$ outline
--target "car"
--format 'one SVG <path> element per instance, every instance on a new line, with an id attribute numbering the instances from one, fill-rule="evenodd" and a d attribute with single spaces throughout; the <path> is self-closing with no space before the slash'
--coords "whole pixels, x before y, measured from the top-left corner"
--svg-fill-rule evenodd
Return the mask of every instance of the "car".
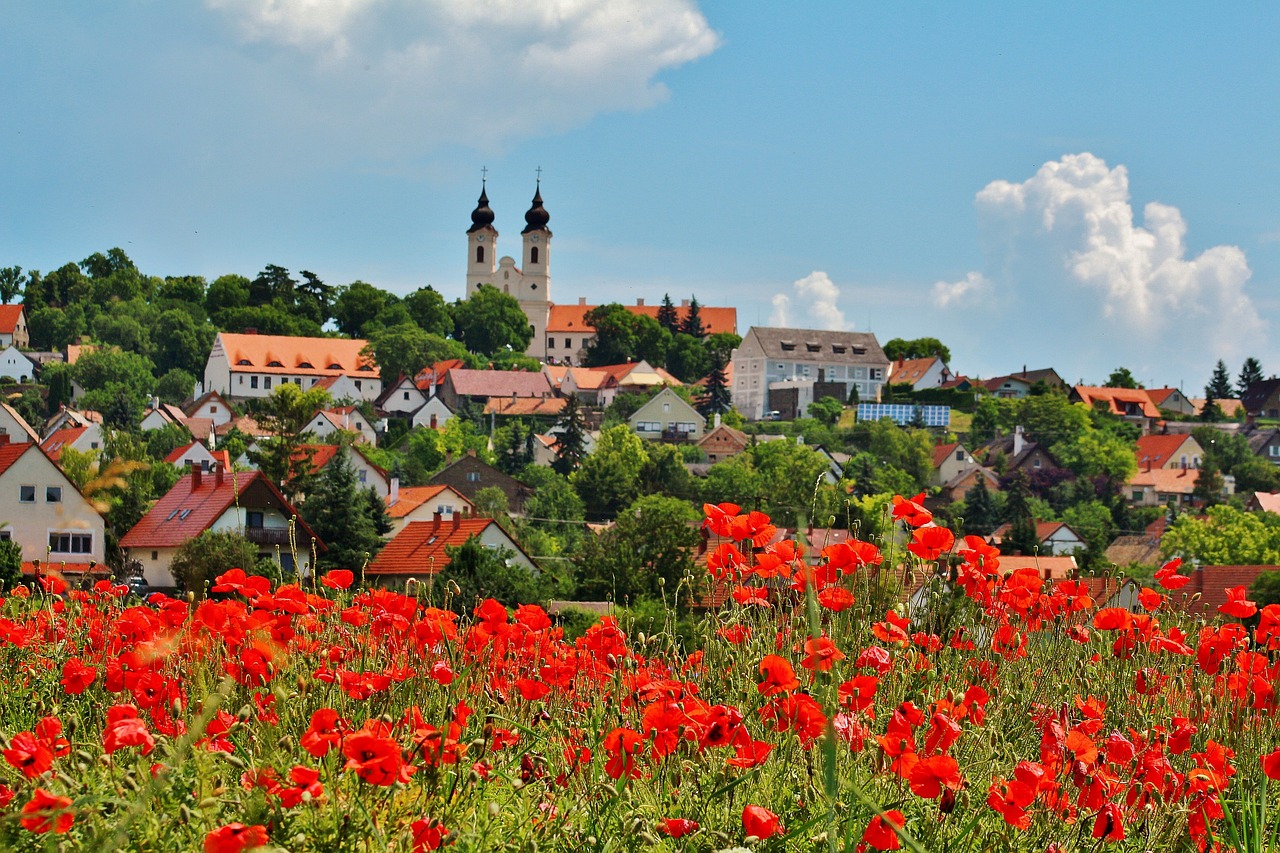
<path id="1" fill-rule="evenodd" d="M 777 410 L 766 412 L 764 420 L 777 421 L 781 420 L 781 412 Z"/>
<path id="2" fill-rule="evenodd" d="M 138 576 L 127 578 L 125 584 L 128 588 L 130 593 L 144 599 L 150 592 L 150 586 L 147 582 L 144 577 Z"/>

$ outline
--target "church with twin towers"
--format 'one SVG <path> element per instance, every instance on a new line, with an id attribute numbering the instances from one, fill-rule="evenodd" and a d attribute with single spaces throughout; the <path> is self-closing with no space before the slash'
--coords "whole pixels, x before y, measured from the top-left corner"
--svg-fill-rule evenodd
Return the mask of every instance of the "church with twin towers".
<path id="1" fill-rule="evenodd" d="M 519 265 L 511 255 L 499 255 L 495 213 L 490 207 L 485 180 L 475 209 L 471 212 L 471 226 L 467 229 L 468 247 L 466 294 L 471 297 L 481 285 L 488 284 L 515 298 L 527 316 L 533 334 L 526 354 L 548 364 L 581 365 L 596 331 L 584 319 L 585 314 L 597 306 L 580 297 L 576 304 L 558 305 L 552 301 L 550 269 L 552 232 L 548 226 L 550 216 L 541 197 L 540 174 L 530 206 L 524 215 L 525 225 L 521 232 L 522 247 Z M 736 309 L 700 306 L 700 315 L 707 334 L 736 331 Z M 638 299 L 635 304 L 624 306 L 633 313 L 657 317 L 659 303 L 646 305 L 644 299 Z M 685 299 L 677 307 L 678 318 L 683 319 L 689 311 L 689 300 Z"/>

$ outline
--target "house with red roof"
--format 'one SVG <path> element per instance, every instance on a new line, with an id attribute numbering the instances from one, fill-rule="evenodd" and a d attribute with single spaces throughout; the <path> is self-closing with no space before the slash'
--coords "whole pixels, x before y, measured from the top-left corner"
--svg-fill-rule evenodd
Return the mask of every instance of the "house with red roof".
<path id="1" fill-rule="evenodd" d="M 618 380 L 611 372 L 593 368 L 548 364 L 543 369 L 553 387 L 560 396 L 566 397 L 576 395 L 581 404 L 604 407 L 612 403 L 618 392 Z"/>
<path id="2" fill-rule="evenodd" d="M 42 449 L 55 463 L 60 462 L 64 450 L 70 448 L 80 452 L 99 451 L 103 445 L 101 427 L 97 422 L 81 426 L 71 426 L 56 430 L 47 436 L 41 444 Z"/>
<path id="3" fill-rule="evenodd" d="M 375 361 L 363 354 L 367 341 L 356 339 L 301 337 L 220 332 L 215 339 L 204 373 L 204 389 L 214 391 L 233 401 L 268 398 L 282 384 L 293 383 L 306 390 L 317 386 L 323 380 L 349 379 L 352 399 L 373 401 L 383 394 L 379 371 Z"/>
<path id="4" fill-rule="evenodd" d="M 1194 491 L 1202 469 L 1180 468 L 1171 469 L 1153 468 L 1149 470 L 1141 469 L 1126 481 L 1125 495 L 1133 506 L 1163 506 L 1171 503 L 1180 506 L 1192 504 Z M 1223 475 L 1222 496 L 1227 497 L 1235 493 L 1235 481 L 1232 475 Z"/>
<path id="5" fill-rule="evenodd" d="M 1198 409 L 1192 400 L 1184 395 L 1180 389 L 1167 387 L 1145 389 L 1152 401 L 1161 411 L 1176 415 L 1189 416 L 1197 414 Z"/>
<path id="6" fill-rule="evenodd" d="M 493 398 L 516 399 L 520 398 L 539 399 L 554 397 L 554 392 L 548 379 L 542 372 L 479 370 L 456 368 L 447 372 L 438 394 L 451 411 L 456 411 L 467 401 L 483 408 Z"/>
<path id="7" fill-rule="evenodd" d="M 474 504 L 464 496 L 447 485 L 436 485 L 401 487 L 397 480 L 393 479 L 390 493 L 387 498 L 387 510 L 392 526 L 388 536 L 393 536 L 400 532 L 407 524 L 419 521 L 431 521 L 436 514 L 450 522 L 456 513 L 469 514 L 474 512 Z"/>
<path id="8" fill-rule="evenodd" d="M 1139 437 L 1136 443 L 1136 453 L 1139 469 L 1163 468 L 1168 469 L 1197 469 L 1204 452 L 1198 441 L 1191 434 L 1153 434 Z"/>
<path id="9" fill-rule="evenodd" d="M 1082 551 L 1087 547 L 1086 543 L 1076 531 L 1064 522 L 1036 522 L 1036 539 L 1040 544 L 1040 556 L 1072 556 L 1077 549 Z M 995 529 L 987 539 L 990 544 L 1000 546 L 1013 528 L 1010 523 L 1006 523 Z M 1001 568 L 1005 567 L 1006 559 L 1013 560 L 1018 558 L 1001 555 Z"/>
<path id="10" fill-rule="evenodd" d="M 187 444 L 176 448 L 165 457 L 164 462 L 183 469 L 188 469 L 193 465 L 200 467 L 205 472 L 212 471 L 214 466 L 220 462 L 228 471 L 231 467 L 228 451 L 211 451 L 203 443 L 196 441 Z"/>
<path id="11" fill-rule="evenodd" d="M 346 405 L 318 411 L 304 428 L 304 432 L 311 432 L 316 439 L 322 440 L 336 437 L 340 433 L 350 434 L 356 443 L 376 446 L 376 431 L 370 422 L 356 406 Z"/>
<path id="12" fill-rule="evenodd" d="M 85 498 L 53 461 L 33 442 L 12 443 L 8 434 L 0 434 L 0 538 L 16 542 L 21 546 L 25 572 L 32 573 L 54 570 L 70 575 L 84 576 L 101 569 L 105 551 L 105 523 L 97 507 Z"/>
<path id="13" fill-rule="evenodd" d="M 214 470 L 208 473 L 194 465 L 119 542 L 127 557 L 140 563 L 145 580 L 153 587 L 170 588 L 176 584 L 169 569 L 178 550 L 185 543 L 208 530 L 238 532 L 259 548 L 259 558 L 275 558 L 278 552 L 282 567 L 287 572 L 309 573 L 313 551 L 326 548 L 275 485 L 259 471 L 229 471 L 221 465 L 215 465 Z"/>
<path id="14" fill-rule="evenodd" d="M 945 443 L 937 445 L 933 448 L 933 476 L 931 480 L 931 485 L 941 485 L 950 481 L 969 469 L 979 464 L 968 450 L 960 443 Z"/>
<path id="15" fill-rule="evenodd" d="M 86 426 L 90 424 L 101 424 L 103 421 L 101 413 L 91 410 L 77 410 L 64 405 L 44 425 L 43 430 L 46 437 L 56 431 L 67 427 Z"/>
<path id="16" fill-rule="evenodd" d="M 0 347 L 15 346 L 21 348 L 27 348 L 30 343 L 26 316 L 23 304 L 5 304 L 0 306 Z"/>
<path id="17" fill-rule="evenodd" d="M 355 471 L 357 482 L 361 488 L 372 487 L 381 499 L 386 499 L 391 491 L 393 479 L 388 471 L 375 463 L 366 455 L 359 445 L 308 444 L 299 446 L 294 458 L 298 460 L 306 457 L 310 463 L 310 473 L 318 477 L 339 453 L 345 454 Z"/>
<path id="18" fill-rule="evenodd" d="M 538 572 L 535 563 L 493 518 L 465 516 L 459 511 L 448 520 L 436 513 L 430 521 L 414 521 L 407 524 L 387 543 L 364 569 L 365 582 L 385 586 L 403 586 L 409 577 L 421 579 L 447 571 L 451 560 L 447 549 L 458 547 L 475 537 L 484 547 L 505 553 L 508 565 L 518 565 L 531 572 Z"/>
<path id="19" fill-rule="evenodd" d="M 937 356 L 912 359 L 900 359 L 890 364 L 889 384 L 898 385 L 910 385 L 913 390 L 923 390 L 939 388 L 952 379 L 953 375 L 943 360 Z"/>
<path id="20" fill-rule="evenodd" d="M 153 398 L 143 416 L 140 423 L 140 430 L 147 431 L 160 429 L 170 426 L 181 426 L 185 428 L 187 417 L 185 412 L 180 407 L 167 403 L 163 403 L 157 398 Z"/>
<path id="21" fill-rule="evenodd" d="M 1069 398 L 1072 402 L 1079 402 L 1091 408 L 1099 407 L 1108 412 L 1140 427 L 1144 434 L 1152 432 L 1163 416 L 1145 389 L 1132 389 L 1077 385 L 1072 388 Z"/>
<path id="22" fill-rule="evenodd" d="M 1280 571 L 1280 566 L 1272 565 L 1205 565 L 1188 572 L 1182 572 L 1190 577 L 1190 581 L 1171 595 L 1172 603 L 1194 615 L 1203 615 L 1209 619 L 1222 618 L 1217 609 L 1228 601 L 1227 590 L 1242 585 L 1247 591 L 1260 576 L 1267 572 Z"/>

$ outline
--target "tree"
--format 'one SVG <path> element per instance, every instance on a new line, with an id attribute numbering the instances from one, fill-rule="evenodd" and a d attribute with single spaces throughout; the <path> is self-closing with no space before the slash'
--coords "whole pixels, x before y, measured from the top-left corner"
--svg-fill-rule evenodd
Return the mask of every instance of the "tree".
<path id="1" fill-rule="evenodd" d="M 1105 551 L 1119 532 L 1111 509 L 1100 501 L 1092 500 L 1074 504 L 1063 511 L 1062 519 L 1086 542 L 1085 552 L 1082 558 L 1082 567 L 1090 571 L 1095 571 L 1105 563 Z"/>
<path id="2" fill-rule="evenodd" d="M 520 418 L 511 418 L 509 423 L 497 428 L 492 435 L 493 450 L 497 458 L 497 467 L 506 474 L 515 475 L 533 461 L 534 430 Z"/>
<path id="3" fill-rule="evenodd" d="M 1238 397 L 1243 397 L 1251 385 L 1261 381 L 1264 377 L 1263 369 L 1260 362 L 1255 357 L 1249 357 L 1244 362 L 1238 377 L 1236 388 Z"/>
<path id="4" fill-rule="evenodd" d="M 1040 547 L 1040 543 L 1036 534 L 1036 525 L 1031 506 L 1031 493 L 1027 475 L 1022 471 L 1018 471 L 1014 476 L 1007 491 L 1008 497 L 1005 510 L 1006 521 L 1012 525 L 1001 546 L 1001 553 L 1031 555 L 1037 553 Z"/>
<path id="5" fill-rule="evenodd" d="M 713 368 L 707 376 L 705 388 L 705 394 L 699 408 L 700 413 L 707 417 L 727 412 L 732 409 L 732 395 L 725 370 L 725 362 L 715 355 L 716 360 Z"/>
<path id="6" fill-rule="evenodd" d="M 667 351 L 665 366 L 667 370 L 683 382 L 692 383 L 706 375 L 714 365 L 701 339 L 684 333 L 674 335 Z"/>
<path id="7" fill-rule="evenodd" d="M 700 538 L 693 525 L 699 516 L 685 500 L 658 495 L 649 495 L 639 498 L 620 512 L 616 525 L 598 536 L 587 539 L 575 563 L 578 574 L 578 596 L 585 600 L 611 600 L 620 602 L 639 599 L 665 599 L 680 612 L 686 611 L 693 602 L 694 591 L 685 587 L 677 599 L 677 591 L 685 577 L 694 576 L 694 551 Z"/>
<path id="8" fill-rule="evenodd" d="M 1130 389 L 1135 389 L 1140 387 L 1136 380 L 1128 368 L 1121 366 L 1112 371 L 1103 387 Z"/>
<path id="9" fill-rule="evenodd" d="M 113 425 L 126 428 L 135 424 L 148 402 L 155 386 L 154 364 L 144 356 L 114 348 L 105 348 L 83 354 L 71 367 L 70 376 L 84 391 L 81 401 L 86 408 L 101 411 L 106 418 L 111 412 Z"/>
<path id="10" fill-rule="evenodd" d="M 10 539 L 0 540 L 0 590 L 8 592 L 23 582 L 22 567 L 23 560 L 21 546 L 16 542 Z"/>
<path id="11" fill-rule="evenodd" d="M 653 442 L 646 447 L 648 457 L 640 471 L 640 489 L 643 494 L 664 494 L 691 502 L 695 496 L 695 488 L 690 474 L 684 463 L 684 459 L 679 450 L 675 445 Z"/>
<path id="12" fill-rule="evenodd" d="M 995 502 L 987 485 L 986 478 L 980 474 L 975 483 L 965 494 L 964 505 L 964 534 L 969 535 L 989 535 L 998 525 L 998 514 Z"/>
<path id="13" fill-rule="evenodd" d="M 1260 573 L 1249 589 L 1249 599 L 1254 600 L 1260 609 L 1272 604 L 1280 604 L 1280 572 L 1272 570 Z"/>
<path id="14" fill-rule="evenodd" d="M 1217 399 L 1229 399 L 1233 397 L 1233 389 L 1226 363 L 1220 358 L 1217 362 L 1209 383 L 1205 388 L 1206 397 Z"/>
<path id="15" fill-rule="evenodd" d="M 364 327 L 396 299 L 393 295 L 371 284 L 358 280 L 344 287 L 340 288 L 332 309 L 339 331 L 352 337 L 360 337 L 364 335 Z"/>
<path id="16" fill-rule="evenodd" d="M 1203 459 L 1192 492 L 1192 498 L 1203 506 L 1212 506 L 1221 502 L 1224 485 L 1222 474 L 1212 459 Z"/>
<path id="17" fill-rule="evenodd" d="M 424 331 L 446 338 L 455 332 L 455 322 L 448 305 L 441 294 L 428 285 L 409 294 L 403 299 L 403 304 L 412 318 Z"/>
<path id="18" fill-rule="evenodd" d="M 475 535 L 459 546 L 445 548 L 450 562 L 440 575 L 439 582 L 451 581 L 458 586 L 459 592 L 452 597 L 449 608 L 462 615 L 471 613 L 480 599 L 493 598 L 503 605 L 512 607 L 537 600 L 539 593 L 536 576 L 512 559 L 515 555 L 507 549 L 493 550 L 483 545 Z"/>
<path id="19" fill-rule="evenodd" d="M 8 304 L 23 291 L 27 278 L 23 273 L 22 267 L 17 266 L 0 268 L 0 302 Z"/>
<path id="20" fill-rule="evenodd" d="M 678 333 L 700 339 L 706 335 L 706 330 L 700 316 L 700 306 L 695 295 L 690 300 L 685 316 L 680 322 Z"/>
<path id="21" fill-rule="evenodd" d="M 976 445 L 986 444 L 994 438 L 1000 426 L 999 404 L 993 397 L 984 397 L 978 403 L 970 425 L 969 438 L 972 443 Z"/>
<path id="22" fill-rule="evenodd" d="M 883 347 L 886 356 L 892 361 L 921 358 L 940 357 L 944 363 L 950 363 L 951 355 L 949 348 L 936 338 L 930 337 L 923 337 L 918 339 L 908 340 L 897 338 L 891 339 Z"/>
<path id="23" fill-rule="evenodd" d="M 203 598 L 207 591 L 208 584 L 218 575 L 235 568 L 240 568 L 248 574 L 254 574 L 257 562 L 257 547 L 242 535 L 233 531 L 217 531 L 207 530 L 179 547 L 169 569 L 177 584 L 185 591 L 193 593 L 199 598 Z"/>
<path id="24" fill-rule="evenodd" d="M 552 469 L 541 466 L 529 466 L 520 476 L 521 481 L 531 488 L 531 493 L 524 502 L 524 518 L 521 522 L 522 528 L 531 527 L 539 530 L 552 539 L 554 553 L 573 549 L 581 539 L 584 532 L 584 505 L 568 479 Z"/>
<path id="25" fill-rule="evenodd" d="M 299 272 L 304 281 L 296 285 L 293 298 L 299 310 L 317 325 L 322 326 L 329 320 L 332 313 L 334 288 L 320 280 L 313 272 L 303 270 Z"/>
<path id="26" fill-rule="evenodd" d="M 414 323 L 393 326 L 370 334 L 366 348 L 361 353 L 370 357 L 378 364 L 385 381 L 393 384 L 399 376 L 414 378 L 424 369 L 439 361 L 457 358 L 465 360 L 468 356 L 467 350 L 461 343 L 424 331 Z"/>
<path id="27" fill-rule="evenodd" d="M 1209 508 L 1202 518 L 1188 514 L 1180 516 L 1170 525 L 1160 543 L 1162 554 L 1167 557 L 1177 556 L 1204 565 L 1280 565 L 1280 517 L 1272 513 L 1248 513 L 1223 503 Z"/>
<path id="28" fill-rule="evenodd" d="M 258 440 L 258 449 L 250 452 L 250 460 L 273 482 L 280 486 L 288 498 L 293 498 L 305 490 L 305 482 L 310 474 L 311 460 L 299 451 L 309 436 L 304 429 L 317 411 L 328 407 L 331 402 L 328 392 L 321 388 L 313 388 L 306 391 L 292 383 L 285 383 L 275 389 L 265 401 L 258 415 L 258 422 L 271 434 Z"/>
<path id="29" fill-rule="evenodd" d="M 595 307 L 584 316 L 584 322 L 596 329 L 596 334 L 587 350 L 585 362 L 589 366 L 599 366 L 624 363 L 634 360 L 638 347 L 638 331 L 634 316 L 621 304 L 611 303 Z"/>
<path id="30" fill-rule="evenodd" d="M 369 512 L 363 489 L 358 482 L 355 469 L 348 455 L 350 451 L 345 448 L 336 454 L 324 468 L 302 508 L 302 517 L 327 547 L 319 560 L 321 567 L 351 569 L 361 576 L 366 562 L 379 548 L 382 543 Z"/>
<path id="31" fill-rule="evenodd" d="M 520 353 L 526 351 L 533 336 L 533 330 L 518 300 L 490 285 L 482 284 L 466 302 L 459 302 L 455 312 L 459 334 L 469 351 L 489 356 L 507 347 Z"/>
<path id="32" fill-rule="evenodd" d="M 1117 436 L 1094 429 L 1081 432 L 1075 439 L 1054 444 L 1052 450 L 1054 457 L 1064 466 L 1080 477 L 1093 478 L 1104 478 L 1113 490 L 1138 471 L 1134 445 Z"/>
<path id="33" fill-rule="evenodd" d="M 1199 419 L 1204 422 L 1209 423 L 1216 423 L 1225 420 L 1225 414 L 1214 395 L 1212 386 L 1206 386 L 1205 391 L 1206 396 L 1199 414 Z"/>
<path id="34" fill-rule="evenodd" d="M 590 517 L 597 518 L 611 517 L 633 502 L 639 495 L 639 472 L 648 458 L 643 442 L 625 423 L 601 430 L 595 452 L 588 456 L 571 478 Z"/>
<path id="35" fill-rule="evenodd" d="M 839 399 L 831 397 L 827 397 L 814 401 L 808 408 L 808 414 L 814 418 L 829 426 L 835 426 L 843 413 L 844 407 Z"/>
<path id="36" fill-rule="evenodd" d="M 555 433 L 557 441 L 557 457 L 552 463 L 552 467 L 560 476 L 568 477 L 579 468 L 586 457 L 586 425 L 576 394 L 570 394 L 566 399 L 566 403 L 556 424 Z"/>
<path id="37" fill-rule="evenodd" d="M 287 269 L 273 264 L 268 264 L 249 285 L 249 303 L 259 305 L 271 304 L 278 299 L 290 306 L 295 305 L 297 282 L 291 276 Z"/>
<path id="38" fill-rule="evenodd" d="M 669 295 L 665 293 L 657 314 L 656 319 L 661 326 L 673 335 L 678 332 L 680 323 L 678 313 Z"/>
<path id="39" fill-rule="evenodd" d="M 181 405 L 192 398 L 197 379 L 194 375 L 180 368 L 174 368 L 165 373 L 159 380 L 156 386 L 155 393 L 163 402 L 177 405 Z"/>
<path id="40" fill-rule="evenodd" d="M 219 277 L 211 284 L 205 294 L 204 305 L 209 317 L 220 326 L 226 326 L 221 319 L 222 312 L 231 309 L 244 308 L 249 305 L 250 293 L 250 282 L 245 276 L 230 274 Z"/>
<path id="41" fill-rule="evenodd" d="M 193 374 L 202 373 L 208 359 L 216 331 L 206 323 L 197 323 L 189 312 L 178 309 L 169 309 L 159 315 L 153 333 L 155 348 L 154 360 L 158 371 L 166 372 L 172 369 L 181 369 Z"/>

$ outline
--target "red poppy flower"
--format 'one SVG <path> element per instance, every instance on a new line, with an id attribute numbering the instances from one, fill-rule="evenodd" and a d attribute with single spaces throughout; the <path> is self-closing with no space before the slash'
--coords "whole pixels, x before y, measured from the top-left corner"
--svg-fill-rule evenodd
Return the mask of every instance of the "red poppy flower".
<path id="1" fill-rule="evenodd" d="M 300 746 L 315 758 L 322 758 L 341 742 L 343 736 L 350 728 L 350 724 L 333 709 L 321 708 L 312 713 L 309 727 L 300 738 Z"/>
<path id="2" fill-rule="evenodd" d="M 704 504 L 703 509 L 706 519 L 705 524 L 714 534 L 727 538 L 731 538 L 732 528 L 733 523 L 741 509 L 738 505 L 726 502 L 718 505 Z"/>
<path id="3" fill-rule="evenodd" d="M 729 759 L 726 764 L 742 769 L 750 769 L 762 765 L 767 759 L 773 747 L 769 742 L 753 740 L 749 737 L 745 736 L 735 744 L 735 758 Z M 746 730 L 742 730 L 744 735 Z"/>
<path id="4" fill-rule="evenodd" d="M 623 777 L 638 778 L 641 770 L 636 766 L 635 755 L 643 748 L 644 736 L 639 732 L 622 727 L 614 729 L 605 737 L 603 747 L 611 755 L 605 766 L 605 771 L 611 778 L 618 779 Z"/>
<path id="5" fill-rule="evenodd" d="M 1108 841 L 1120 841 L 1126 838 L 1123 822 L 1123 814 L 1119 805 L 1108 802 L 1102 808 L 1096 817 L 1091 837 Z"/>
<path id="6" fill-rule="evenodd" d="M 112 754 L 122 748 L 130 746 L 140 746 L 142 755 L 148 755 L 154 748 L 155 742 L 144 721 L 138 718 L 138 709 L 131 705 L 117 705 L 109 709 L 103 733 L 103 741 L 104 751 L 108 754 Z"/>
<path id="7" fill-rule="evenodd" d="M 319 770 L 299 765 L 291 769 L 289 776 L 294 785 L 290 786 L 280 787 L 278 791 L 283 807 L 292 808 L 304 801 L 314 802 L 320 799 L 324 792 L 323 787 L 319 780 Z"/>
<path id="8" fill-rule="evenodd" d="M 1261 757 L 1260 761 L 1265 775 L 1272 780 L 1280 780 L 1280 747 L 1274 751 Z"/>
<path id="9" fill-rule="evenodd" d="M 918 761 L 910 772 L 910 789 L 918 796 L 925 799 L 937 798 L 945 787 L 954 790 L 960 787 L 962 780 L 958 764 L 955 759 L 947 755 L 938 755 Z"/>
<path id="10" fill-rule="evenodd" d="M 820 671 L 829 672 L 836 662 L 845 658 L 845 654 L 837 648 L 833 641 L 826 637 L 820 637 L 807 639 L 804 646 L 807 655 L 801 662 L 804 667 L 812 671 Z"/>
<path id="11" fill-rule="evenodd" d="M 948 528 L 934 526 L 918 528 L 912 532 L 913 541 L 908 544 L 908 550 L 922 559 L 928 561 L 936 560 L 940 556 L 951 549 L 954 543 L 954 535 Z"/>
<path id="12" fill-rule="evenodd" d="M 1181 558 L 1175 558 L 1165 564 L 1155 572 L 1155 579 L 1160 585 L 1169 590 L 1177 590 L 1189 582 L 1190 577 L 1177 573 L 1182 563 Z"/>
<path id="13" fill-rule="evenodd" d="M 756 687 L 762 695 L 771 696 L 791 691 L 799 686 L 799 682 L 790 663 L 786 659 L 776 655 L 766 655 L 762 660 L 759 667 L 759 672 L 765 679 Z"/>
<path id="14" fill-rule="evenodd" d="M 435 820 L 420 819 L 411 824 L 410 828 L 413 833 L 413 842 L 412 853 L 421 853 L 425 851 L 439 849 L 447 839 L 448 831 L 442 824 Z"/>
<path id="15" fill-rule="evenodd" d="M 667 818 L 660 821 L 658 827 L 662 833 L 674 839 L 678 839 L 699 830 L 699 824 L 693 820 L 682 818 Z"/>
<path id="16" fill-rule="evenodd" d="M 873 707 L 879 684 L 878 677 L 870 675 L 860 675 L 841 684 L 838 689 L 838 695 L 841 706 L 856 711 L 863 711 Z"/>
<path id="17" fill-rule="evenodd" d="M 204 853 L 238 853 L 264 846 L 269 842 L 266 827 L 262 825 L 247 826 L 240 823 L 232 823 L 210 831 L 205 837 L 203 847 Z"/>
<path id="18" fill-rule="evenodd" d="M 333 569 L 325 573 L 321 579 L 321 584 L 326 587 L 337 590 L 346 590 L 351 586 L 354 580 L 354 575 L 352 571 L 343 569 Z"/>
<path id="19" fill-rule="evenodd" d="M 1243 586 L 1237 586 L 1226 590 L 1228 598 L 1227 602 L 1218 607 L 1218 612 L 1231 617 L 1241 619 L 1246 619 L 1254 615 L 1257 611 L 1256 602 L 1246 599 L 1247 589 Z"/>
<path id="20" fill-rule="evenodd" d="M 342 753 L 348 759 L 343 769 L 354 770 L 360 779 L 370 784 L 388 786 L 398 781 L 407 782 L 413 771 L 412 767 L 404 763 L 400 747 L 394 739 L 383 735 L 375 728 L 371 729 L 367 723 L 365 728 L 355 731 L 342 740 Z"/>
<path id="21" fill-rule="evenodd" d="M 745 835 L 763 840 L 773 837 L 782 831 L 778 815 L 763 807 L 755 805 L 748 805 L 743 809 L 742 820 Z"/>
<path id="22" fill-rule="evenodd" d="M 932 513 L 922 506 L 925 496 L 923 492 L 910 499 L 906 499 L 899 495 L 894 495 L 892 502 L 892 515 L 895 520 L 902 520 L 907 524 L 913 527 L 919 527 L 932 521 Z"/>
<path id="23" fill-rule="evenodd" d="M 817 596 L 818 603 L 823 607 L 834 612 L 841 612 L 852 606 L 854 602 L 854 596 L 850 591 L 842 587 L 830 586 L 820 591 Z"/>
<path id="24" fill-rule="evenodd" d="M 1124 630 L 1130 628 L 1133 622 L 1132 614 L 1127 609 L 1120 607 L 1112 607 L 1099 610 L 1095 615 L 1093 621 L 1093 627 L 1099 630 Z"/>
<path id="25" fill-rule="evenodd" d="M 897 830 L 902 829 L 905 825 L 905 817 L 901 811 L 894 809 L 885 812 L 872 818 L 862 836 L 862 841 L 877 850 L 886 851 L 897 850 L 901 848 L 901 840 Z"/>
<path id="26" fill-rule="evenodd" d="M 33 732 L 25 731 L 12 736 L 8 748 L 3 751 L 3 755 L 8 763 L 28 778 L 36 778 L 51 769 L 54 756 L 48 746 L 36 737 Z"/>
<path id="27" fill-rule="evenodd" d="M 80 695 L 97 679 L 97 669 L 87 665 L 77 658 L 70 658 L 63 663 L 61 683 L 65 691 L 71 695 Z"/>
<path id="28" fill-rule="evenodd" d="M 66 833 L 74 823 L 75 818 L 74 813 L 69 810 L 73 802 L 69 797 L 56 796 L 42 788 L 37 788 L 31 800 L 24 805 L 21 812 L 23 816 L 20 822 L 23 828 L 33 833 L 41 834 L 51 832 L 58 834 Z"/>

